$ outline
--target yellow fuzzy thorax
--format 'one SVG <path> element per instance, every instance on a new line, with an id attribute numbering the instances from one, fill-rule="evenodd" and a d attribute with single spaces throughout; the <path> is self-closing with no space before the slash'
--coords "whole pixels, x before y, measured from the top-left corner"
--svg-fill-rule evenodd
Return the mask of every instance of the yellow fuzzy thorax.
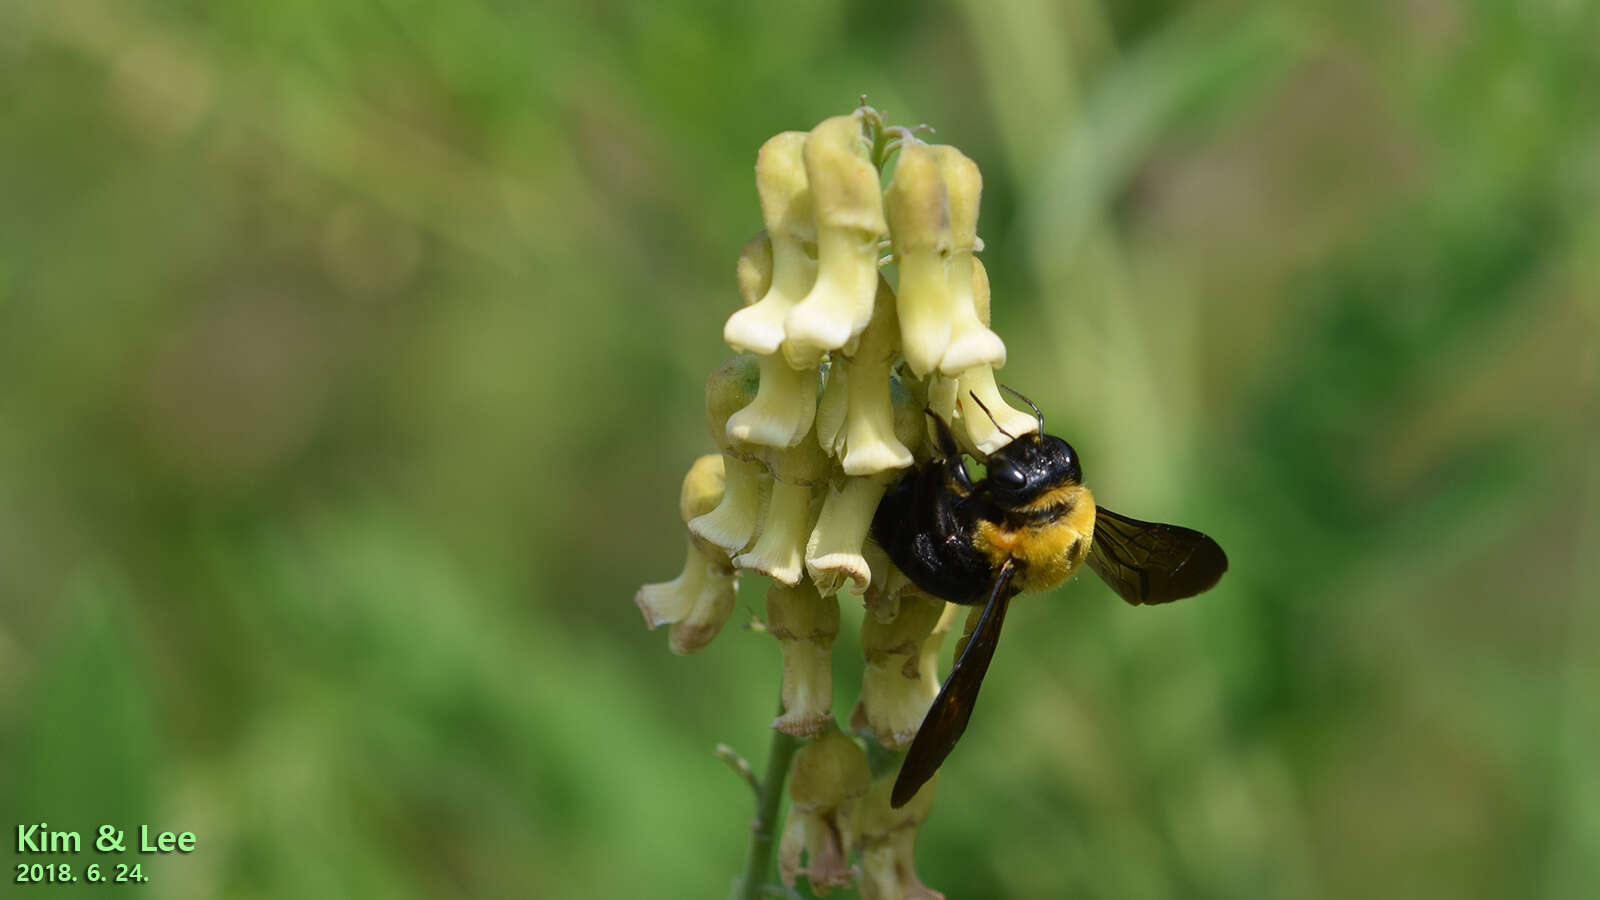
<path id="1" fill-rule="evenodd" d="M 1083 485 L 1065 485 L 1051 491 L 1030 504 L 1024 511 L 1034 512 L 1060 510 L 1061 514 L 1044 521 L 1013 527 L 989 521 L 978 521 L 973 544 L 990 559 L 996 568 L 1010 558 L 1019 568 L 1012 583 L 1023 592 L 1040 592 L 1056 587 L 1069 578 L 1085 560 L 1089 551 L 1094 529 L 1095 507 L 1092 495 Z"/>

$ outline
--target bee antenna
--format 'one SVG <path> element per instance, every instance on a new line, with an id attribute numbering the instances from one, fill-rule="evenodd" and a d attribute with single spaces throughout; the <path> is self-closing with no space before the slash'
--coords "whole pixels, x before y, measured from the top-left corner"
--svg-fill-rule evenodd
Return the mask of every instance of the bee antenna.
<path id="1" fill-rule="evenodd" d="M 1019 399 L 1031 408 L 1034 413 L 1038 426 L 1037 439 L 1042 440 L 1044 433 L 1044 418 L 1042 413 L 1037 405 L 1027 397 L 1008 385 L 1000 384 L 999 387 Z"/>
<path id="2" fill-rule="evenodd" d="M 1003 428 L 989 409 L 977 396 L 974 392 L 969 391 L 969 395 L 980 408 L 990 419 L 1000 433 L 1012 440 L 1016 438 Z"/>

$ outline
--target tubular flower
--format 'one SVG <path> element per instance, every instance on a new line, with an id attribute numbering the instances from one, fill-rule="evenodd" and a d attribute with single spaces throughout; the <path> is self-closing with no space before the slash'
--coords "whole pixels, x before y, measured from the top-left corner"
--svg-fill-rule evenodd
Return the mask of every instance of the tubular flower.
<path id="1" fill-rule="evenodd" d="M 726 434 L 726 423 L 734 410 L 747 406 L 757 390 L 757 363 L 752 357 L 736 357 L 725 362 L 714 371 L 708 380 L 705 407 L 708 430 L 723 452 L 723 468 L 726 488 L 721 500 L 714 508 L 688 520 L 689 532 L 698 540 L 732 554 L 740 552 L 752 541 L 761 522 L 770 481 L 759 463 L 749 458 L 754 449 L 729 440 Z"/>
<path id="2" fill-rule="evenodd" d="M 905 806 L 895 810 L 890 803 L 894 778 L 886 777 L 876 781 L 859 805 L 856 819 L 857 839 L 862 854 L 861 893 L 864 900 L 944 900 L 944 895 L 929 888 L 921 882 L 914 869 L 914 848 L 917 831 L 931 809 L 936 778 L 929 780 Z"/>
<path id="3" fill-rule="evenodd" d="M 1037 431 L 1037 424 L 1034 418 L 1007 405 L 999 390 L 992 369 L 986 365 L 972 368 L 956 379 L 957 393 L 960 400 L 958 416 L 961 420 L 961 429 L 981 456 L 994 452 L 1009 443 L 1014 438 Z M 971 401 L 974 395 L 988 409 L 988 413 Z"/>
<path id="4" fill-rule="evenodd" d="M 714 638 L 726 622 L 735 604 L 737 577 L 725 553 L 714 547 L 706 548 L 691 537 L 687 542 L 686 562 L 682 573 L 673 581 L 642 586 L 635 595 L 635 602 L 650 628 L 670 623 L 669 647 L 674 653 L 687 654 L 702 648 Z M 716 505 L 723 495 L 723 457 L 708 454 L 697 459 L 685 477 L 680 495 L 680 513 L 685 522 Z"/>
<path id="5" fill-rule="evenodd" d="M 819 591 L 827 595 L 833 594 L 849 581 L 852 593 L 863 594 L 872 577 L 872 572 L 862 552 L 876 508 L 887 487 L 887 481 L 880 477 L 845 478 L 842 487 L 827 489 L 819 519 L 807 542 L 805 556 L 806 567 Z"/>
<path id="6" fill-rule="evenodd" d="M 786 585 L 798 584 L 804 574 L 804 552 L 812 521 L 813 489 L 825 482 L 828 472 L 828 463 L 812 431 L 808 439 L 792 448 L 765 453 L 765 461 L 772 474 L 771 498 L 761 532 L 751 549 L 732 560 L 737 567 L 766 575 Z"/>
<path id="7" fill-rule="evenodd" d="M 1037 419 L 1008 405 L 1000 393 L 992 367 L 986 364 L 979 364 L 963 372 L 956 380 L 956 395 L 958 402 L 953 426 L 959 433 L 964 431 L 968 441 L 979 456 L 991 453 L 1010 442 L 1014 438 L 1037 431 Z M 990 319 L 990 286 L 985 267 L 974 258 L 972 275 L 975 309 L 982 324 L 988 326 Z M 988 409 L 988 413 L 970 401 L 973 395 Z"/>
<path id="8" fill-rule="evenodd" d="M 784 338 L 784 322 L 789 310 L 807 294 L 816 278 L 817 264 L 806 252 L 804 244 L 817 240 L 803 156 L 807 133 L 790 131 L 777 134 L 763 145 L 757 156 L 756 181 L 767 237 L 768 279 L 752 297 L 746 297 L 746 306 L 729 317 L 724 329 L 724 340 L 734 349 L 768 356 L 777 352 Z"/>
<path id="9" fill-rule="evenodd" d="M 854 837 L 850 821 L 858 800 L 871 788 L 871 774 L 864 751 L 835 727 L 811 741 L 796 754 L 789 790 L 791 807 L 778 852 L 779 873 L 785 887 L 793 888 L 799 875 L 806 874 L 812 891 L 819 896 L 850 884 L 852 873 L 849 863 Z M 802 853 L 806 858 L 806 868 L 801 867 Z"/>
<path id="10" fill-rule="evenodd" d="M 936 157 L 927 145 L 909 136 L 903 141 L 895 173 L 885 195 L 885 207 L 893 238 L 894 254 L 899 273 L 899 288 L 897 305 L 901 342 L 907 365 L 919 379 L 938 369 L 950 343 L 952 327 L 952 298 L 949 266 L 952 249 L 951 213 L 948 192 Z"/>
<path id="11" fill-rule="evenodd" d="M 878 546 L 867 539 L 878 502 L 893 479 L 891 472 L 862 477 L 846 477 L 842 486 L 834 485 L 826 492 L 822 512 L 807 544 L 805 565 L 820 590 L 826 594 L 835 591 L 848 579 L 853 594 L 867 593 L 867 608 L 873 608 L 877 598 L 871 589 L 872 583 L 882 581 L 874 572 L 887 573 L 893 568 Z M 888 379 L 887 390 L 892 410 L 892 426 L 895 439 L 903 446 L 917 449 L 922 443 L 925 400 L 920 390 L 891 375 Z M 899 590 L 910 583 L 901 574 L 895 588 Z M 867 554 L 875 550 L 880 561 L 869 562 Z M 842 376 L 848 369 L 837 366 L 833 368 Z"/>
<path id="12" fill-rule="evenodd" d="M 750 550 L 734 558 L 735 566 L 768 576 L 785 585 L 792 585 L 799 582 L 803 573 L 804 546 L 811 517 L 811 487 L 773 480 L 767 514 L 760 535 Z"/>
<path id="13" fill-rule="evenodd" d="M 725 554 L 737 554 L 752 542 L 761 521 L 766 499 L 770 489 L 770 482 L 759 463 L 724 455 L 723 459 L 726 487 L 721 502 L 712 510 L 688 522 L 689 533 L 704 544 L 717 547 Z"/>
<path id="14" fill-rule="evenodd" d="M 849 721 L 853 730 L 869 726 L 881 746 L 890 749 L 902 749 L 909 745 L 939 689 L 939 681 L 922 671 L 921 663 L 925 643 L 929 641 L 946 605 L 944 601 L 919 592 L 908 593 L 901 601 L 897 615 L 885 623 L 868 616 L 863 622 L 861 638 L 865 665 L 861 695 Z M 933 644 L 935 657 L 943 635 Z"/>
<path id="15" fill-rule="evenodd" d="M 889 377 L 891 363 L 896 353 L 894 339 L 897 335 L 894 295 L 887 282 L 880 279 L 872 323 L 863 333 L 854 354 L 847 357 L 844 367 L 848 370 L 845 420 L 842 426 L 842 468 L 847 476 L 872 475 L 911 466 L 913 454 L 896 436 Z"/>
<path id="16" fill-rule="evenodd" d="M 831 651 L 840 623 L 838 603 L 836 597 L 820 595 L 813 584 L 806 580 L 792 587 L 776 581 L 769 589 L 767 599 L 767 630 L 780 641 L 783 659 L 781 695 L 784 712 L 770 724 L 775 729 L 794 736 L 814 735 L 832 723 L 832 684 Z"/>
<path id="17" fill-rule="evenodd" d="M 887 233 L 879 175 L 870 158 L 871 143 L 863 131 L 863 119 L 859 113 L 827 119 L 811 131 L 804 145 L 804 164 L 811 192 L 818 247 L 818 275 L 809 293 L 786 314 L 782 351 L 794 367 L 814 366 L 825 353 L 843 348 L 865 328 L 872 313 L 878 275 L 878 243 Z"/>
<path id="18" fill-rule="evenodd" d="M 949 281 L 951 292 L 951 338 L 940 363 L 940 371 L 947 376 L 955 376 L 975 365 L 985 364 L 1000 368 L 1005 362 L 1005 348 L 1002 340 L 979 319 L 972 290 L 974 253 L 979 245 L 976 232 L 982 184 L 981 176 L 975 163 L 954 147 L 939 145 L 930 148 L 939 162 L 948 193 L 953 244 L 949 264 Z"/>
<path id="19" fill-rule="evenodd" d="M 759 387 L 757 395 L 749 405 L 735 413 L 727 420 L 726 433 L 730 441 L 783 448 L 797 445 L 812 426 L 817 401 L 818 373 L 815 364 L 799 369 L 791 368 L 779 355 L 759 357 Z"/>

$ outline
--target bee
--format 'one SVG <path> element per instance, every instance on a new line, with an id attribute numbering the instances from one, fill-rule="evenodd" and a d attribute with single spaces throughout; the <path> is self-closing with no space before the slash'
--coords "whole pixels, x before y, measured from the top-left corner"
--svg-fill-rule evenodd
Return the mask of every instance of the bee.
<path id="1" fill-rule="evenodd" d="M 1215 586 L 1228 567 L 1226 555 L 1215 541 L 1194 529 L 1137 520 L 1098 506 L 1083 480 L 1078 456 L 1065 439 L 1044 433 L 1043 413 L 1024 396 L 1010 391 L 1034 410 L 1039 429 L 987 455 L 985 477 L 973 483 L 948 424 L 929 409 L 939 455 L 913 469 L 880 500 L 870 531 L 892 561 L 923 591 L 956 604 L 984 607 L 968 641 L 912 741 L 892 791 L 892 806 L 902 807 L 939 768 L 967 727 L 983 679 L 989 667 L 1010 601 L 1020 593 L 1050 590 L 1070 577 L 1085 563 L 1130 605 L 1161 604 L 1198 594 Z M 994 419 L 976 395 L 970 395 L 982 410 Z"/>

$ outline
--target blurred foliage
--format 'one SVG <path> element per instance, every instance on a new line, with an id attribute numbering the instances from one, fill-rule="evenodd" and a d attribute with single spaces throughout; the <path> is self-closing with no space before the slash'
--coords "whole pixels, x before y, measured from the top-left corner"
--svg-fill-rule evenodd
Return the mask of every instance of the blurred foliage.
<path id="1" fill-rule="evenodd" d="M 682 545 L 674 509 L 682 469 L 702 451 L 702 379 L 719 360 L 737 247 L 759 224 L 750 168 L 762 139 L 849 110 L 862 92 L 899 122 L 930 122 L 987 175 L 983 228 L 1008 381 L 1034 396 L 1081 453 L 1095 492 L 1120 510 L 1194 524 L 1220 538 L 1234 565 L 1219 591 L 1170 609 L 1130 610 L 1090 578 L 1018 608 L 973 730 L 949 763 L 919 849 L 923 879 L 954 897 L 1586 897 L 1600 891 L 1600 501 L 1597 313 L 1600 306 L 1600 12 L 1593 3 L 1450 0 L 1298 4 L 1008 0 L 946 4 L 207 2 L 0 3 L 0 703 L 0 827 L 42 821 L 91 834 L 101 821 L 197 832 L 197 852 L 147 863 L 156 897 L 721 896 L 743 860 L 749 793 L 710 753 L 723 740 L 760 760 L 778 675 L 771 640 L 734 627 L 698 657 L 672 658 L 628 602 L 637 584 L 672 576 Z M 860 682 L 848 621 L 836 655 L 841 715 Z"/>

